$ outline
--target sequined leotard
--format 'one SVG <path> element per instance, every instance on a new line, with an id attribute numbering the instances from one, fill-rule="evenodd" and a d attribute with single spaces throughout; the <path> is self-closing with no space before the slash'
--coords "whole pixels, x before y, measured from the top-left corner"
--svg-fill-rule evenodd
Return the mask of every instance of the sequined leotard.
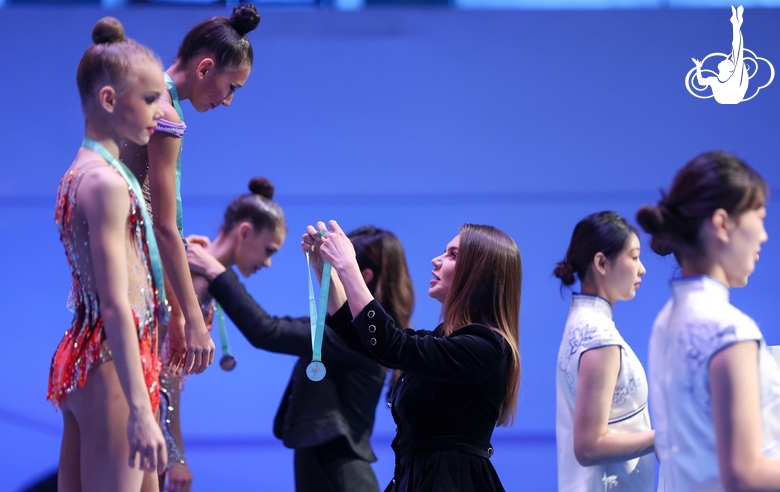
<path id="1" fill-rule="evenodd" d="M 56 407 L 72 392 L 86 383 L 90 370 L 103 362 L 111 360 L 112 356 L 101 317 L 89 243 L 89 228 L 83 213 L 77 206 L 77 191 L 81 180 L 86 172 L 98 166 L 108 166 L 105 162 L 92 162 L 74 167 L 61 178 L 56 206 L 55 219 L 72 274 L 71 298 L 74 315 L 71 328 L 67 330 L 52 359 L 47 397 Z M 130 207 L 126 224 L 125 248 L 127 255 L 128 295 L 138 337 L 144 378 L 153 410 L 157 408 L 159 401 L 159 367 L 157 340 L 156 301 L 145 228 L 140 208 L 145 206 L 142 197 L 138 197 L 129 189 Z"/>

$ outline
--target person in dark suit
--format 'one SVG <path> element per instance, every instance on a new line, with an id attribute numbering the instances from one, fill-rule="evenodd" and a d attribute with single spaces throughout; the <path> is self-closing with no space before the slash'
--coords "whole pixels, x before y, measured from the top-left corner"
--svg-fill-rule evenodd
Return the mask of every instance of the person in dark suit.
<path id="1" fill-rule="evenodd" d="M 275 419 L 273 432 L 287 447 L 295 450 L 294 466 L 296 490 L 300 492 L 349 492 L 378 491 L 379 487 L 370 463 L 377 461 L 369 442 L 373 428 L 376 408 L 385 380 L 386 368 L 372 359 L 355 353 L 326 324 L 322 352 L 323 362 L 328 370 L 323 381 L 313 382 L 306 377 L 306 367 L 312 359 L 310 317 L 279 317 L 268 314 L 248 293 L 231 267 L 234 261 L 244 276 L 249 276 L 262 266 L 270 266 L 270 255 L 280 248 L 286 228 L 281 210 L 271 199 L 272 193 L 267 191 L 244 199 L 242 207 L 228 207 L 225 223 L 232 227 L 228 231 L 224 225 L 219 237 L 205 248 L 196 240 L 189 246 L 188 255 L 191 270 L 205 281 L 207 294 L 215 299 L 250 343 L 257 348 L 299 356 Z M 348 234 L 356 251 L 364 284 L 377 298 L 382 300 L 396 319 L 408 324 L 413 309 L 414 295 L 402 245 L 394 233 L 366 225 Z M 242 264 L 235 246 L 231 248 L 226 241 L 231 232 L 251 229 L 268 235 L 268 244 L 254 244 L 254 248 L 267 252 L 267 260 Z M 268 202 L 273 203 L 273 213 L 267 213 L 269 220 L 258 221 L 251 218 L 269 208 Z"/>
<path id="2" fill-rule="evenodd" d="M 443 303 L 443 322 L 434 331 L 402 329 L 402 321 L 394 318 L 362 281 L 353 246 L 335 221 L 330 221 L 332 232 L 327 232 L 323 222 L 308 227 L 302 241 L 303 250 L 310 252 L 318 268 L 326 260 L 333 268 L 328 308 L 331 315 L 329 325 L 348 346 L 386 367 L 403 370 L 403 374 L 394 388 L 390 400 L 393 416 L 398 428 L 393 444 L 396 457 L 394 476 L 386 491 L 420 492 L 459 491 L 487 492 L 505 490 L 489 460 L 494 451 L 490 442 L 495 425 L 510 425 L 515 415 L 520 376 L 519 315 L 522 272 L 520 253 L 512 238 L 495 227 L 465 224 L 441 255 L 432 260 L 434 267 L 429 295 Z"/>

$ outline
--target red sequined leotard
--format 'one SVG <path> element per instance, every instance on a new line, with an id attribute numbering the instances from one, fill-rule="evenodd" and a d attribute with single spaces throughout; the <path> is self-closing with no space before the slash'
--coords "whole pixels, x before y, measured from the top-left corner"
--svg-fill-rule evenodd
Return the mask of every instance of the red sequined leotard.
<path id="1" fill-rule="evenodd" d="M 99 302 L 91 259 L 89 229 L 83 213 L 77 206 L 77 193 L 80 181 L 86 172 L 98 166 L 109 166 L 103 161 L 74 166 L 64 175 L 60 183 L 55 214 L 55 219 L 71 270 L 73 282 L 70 302 L 74 315 L 71 328 L 67 330 L 52 359 L 47 397 L 56 407 L 72 392 L 86 383 L 90 370 L 103 362 L 111 360 L 112 356 L 100 314 Z M 159 379 L 160 363 L 158 359 L 157 340 L 156 300 L 144 225 L 140 207 L 144 206 L 143 197 L 137 197 L 129 188 L 130 206 L 127 217 L 125 243 L 128 280 L 128 296 L 138 337 L 143 373 L 153 411 L 157 409 L 159 402 Z"/>

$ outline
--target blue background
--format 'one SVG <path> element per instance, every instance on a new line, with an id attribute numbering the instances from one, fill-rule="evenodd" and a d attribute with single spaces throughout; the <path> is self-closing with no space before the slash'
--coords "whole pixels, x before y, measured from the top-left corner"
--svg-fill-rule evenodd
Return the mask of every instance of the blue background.
<path id="1" fill-rule="evenodd" d="M 555 490 L 555 359 L 570 298 L 551 275 L 554 263 L 562 258 L 575 223 L 590 212 L 613 208 L 632 220 L 638 206 L 655 200 L 679 167 L 701 151 L 724 148 L 755 166 L 776 190 L 780 181 L 780 92 L 777 80 L 752 100 L 732 107 L 692 97 L 683 86 L 692 58 L 730 50 L 731 30 L 728 7 L 710 10 L 487 11 L 438 8 L 376 8 L 358 11 L 263 9 L 261 26 L 250 35 L 256 53 L 253 73 L 230 107 L 199 115 L 185 102 L 187 129 L 183 159 L 185 232 L 215 235 L 225 206 L 258 174 L 273 180 L 290 229 L 287 246 L 274 258 L 273 267 L 245 281 L 250 291 L 272 314 L 307 314 L 305 263 L 296 244 L 304 226 L 316 220 L 336 218 L 346 230 L 369 222 L 395 231 L 405 245 L 418 300 L 412 323 L 421 328 L 437 325 L 440 305 L 426 295 L 432 259 L 466 222 L 494 224 L 512 235 L 522 251 L 525 272 L 521 317 L 522 384 L 516 425 L 495 431 L 493 461 L 508 490 Z M 3 260 L 0 294 L 3 304 L 0 410 L 0 490 L 14 490 L 56 466 L 62 419 L 44 399 L 50 358 L 71 318 L 65 307 L 70 275 L 53 221 L 54 198 L 59 178 L 74 156 L 84 130 L 75 84 L 75 70 L 95 21 L 107 13 L 94 6 L 12 6 L 0 10 L 0 144 L 0 256 Z M 239 367 L 229 374 L 215 367 L 189 380 L 182 399 L 185 445 L 197 490 L 292 490 L 292 453 L 271 436 L 272 420 L 293 364 L 293 358 L 252 349 L 231 324 L 229 332 Z M 225 8 L 137 6 L 109 12 L 122 20 L 128 34 L 153 48 L 168 65 L 188 27 Z M 733 302 L 757 320 L 770 344 L 780 344 L 775 276 L 780 265 L 780 218 L 771 202 L 766 225 L 770 238 L 748 287 L 732 293 Z M 644 362 L 652 319 L 668 297 L 667 283 L 676 266 L 645 249 L 642 258 L 649 271 L 635 301 L 616 306 L 616 325 Z M 747 8 L 743 30 L 746 47 L 780 65 L 780 10 Z M 392 420 L 380 402 L 373 443 L 379 459 L 374 468 L 383 486 L 392 476 Z"/>

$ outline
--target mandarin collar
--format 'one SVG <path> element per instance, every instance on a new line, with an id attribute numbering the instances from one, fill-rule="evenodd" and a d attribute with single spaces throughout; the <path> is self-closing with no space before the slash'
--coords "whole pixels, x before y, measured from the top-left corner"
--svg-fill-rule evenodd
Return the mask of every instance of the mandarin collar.
<path id="1" fill-rule="evenodd" d="M 572 295 L 572 307 L 590 307 L 603 314 L 611 320 L 613 316 L 613 309 L 610 303 L 602 297 L 594 295 L 576 293 Z"/>
<path id="2" fill-rule="evenodd" d="M 717 280 L 711 277 L 703 275 L 694 276 L 686 277 L 673 280 L 670 283 L 673 295 L 676 299 L 694 292 L 702 292 L 717 299 L 729 303 L 729 288 Z"/>

